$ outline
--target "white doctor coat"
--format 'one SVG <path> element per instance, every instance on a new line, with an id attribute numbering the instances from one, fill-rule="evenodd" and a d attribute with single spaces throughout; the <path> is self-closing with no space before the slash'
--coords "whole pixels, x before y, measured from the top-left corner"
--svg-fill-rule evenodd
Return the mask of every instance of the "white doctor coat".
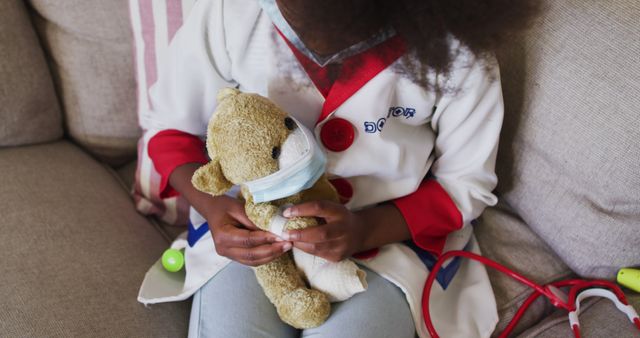
<path id="1" fill-rule="evenodd" d="M 157 83 L 151 90 L 152 108 L 140 120 L 151 135 L 160 135 L 167 130 L 203 138 L 210 118 L 216 106 L 216 93 L 223 87 L 237 87 L 244 92 L 256 92 L 271 99 L 314 132 L 327 157 L 327 172 L 337 182 L 336 187 L 350 209 L 364 208 L 385 201 L 394 200 L 409 225 L 415 241 L 388 245 L 358 261 L 398 286 L 405 294 L 413 314 L 419 336 L 428 336 L 422 315 L 422 289 L 435 255 L 445 251 L 462 249 L 479 252 L 470 223 L 488 206 L 497 203 L 492 191 L 497 182 L 494 167 L 503 112 L 502 96 L 497 67 L 490 67 L 461 46 L 454 46 L 456 58 L 446 79 L 437 81 L 445 91 L 440 94 L 419 85 L 396 70 L 408 56 L 400 37 L 393 37 L 345 60 L 342 72 L 332 86 L 323 86 L 320 67 L 312 64 L 285 39 L 256 0 L 199 0 L 169 49 L 166 67 L 161 68 Z M 436 328 L 444 337 L 489 337 L 498 320 L 494 296 L 484 267 L 477 262 L 452 260 L 443 271 L 432 291 L 430 308 Z M 145 304 L 186 299 L 230 261 L 217 255 L 209 231 L 201 231 L 193 244 L 180 237 L 173 247 L 186 247 L 186 279 L 160 270 L 158 264 L 147 274 L 138 299 Z M 191 226 L 195 234 L 206 221 L 192 209 Z M 155 167 L 166 177 L 173 167 L 162 168 Z"/>

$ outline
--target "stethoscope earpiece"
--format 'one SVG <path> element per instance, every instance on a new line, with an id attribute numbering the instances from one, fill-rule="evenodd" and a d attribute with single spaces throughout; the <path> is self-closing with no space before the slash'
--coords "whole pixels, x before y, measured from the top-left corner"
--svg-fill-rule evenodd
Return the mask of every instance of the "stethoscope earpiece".
<path id="1" fill-rule="evenodd" d="M 628 319 L 640 330 L 640 318 L 635 310 L 632 306 L 621 301 L 616 294 L 609 290 L 602 288 L 591 288 L 580 292 L 576 297 L 575 302 L 575 310 L 569 312 L 568 314 L 570 326 L 577 338 L 580 334 L 580 325 L 578 317 L 580 313 L 580 302 L 584 299 L 592 297 L 600 297 L 608 299 L 613 302 L 617 309 L 627 315 Z"/>

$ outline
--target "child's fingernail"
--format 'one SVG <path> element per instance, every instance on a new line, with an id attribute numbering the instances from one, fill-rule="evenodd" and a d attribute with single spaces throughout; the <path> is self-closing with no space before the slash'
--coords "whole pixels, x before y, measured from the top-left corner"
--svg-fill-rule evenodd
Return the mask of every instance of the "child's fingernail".
<path id="1" fill-rule="evenodd" d="M 281 242 L 285 240 L 279 237 L 275 237 L 275 241 L 277 242 Z"/>
<path id="2" fill-rule="evenodd" d="M 291 209 L 289 208 L 285 209 L 283 212 L 283 216 L 286 217 L 290 217 L 292 214 Z"/>
<path id="3" fill-rule="evenodd" d="M 281 236 L 282 240 L 290 240 L 290 234 L 286 232 L 284 234 L 283 232 Z"/>
<path id="4" fill-rule="evenodd" d="M 292 244 L 291 243 L 287 243 L 283 245 L 283 252 L 287 252 L 288 251 L 292 248 Z"/>

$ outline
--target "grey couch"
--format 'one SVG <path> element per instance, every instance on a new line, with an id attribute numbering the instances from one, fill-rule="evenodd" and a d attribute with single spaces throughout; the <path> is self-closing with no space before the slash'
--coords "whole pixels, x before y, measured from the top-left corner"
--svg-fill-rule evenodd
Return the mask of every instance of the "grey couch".
<path id="1" fill-rule="evenodd" d="M 126 1 L 70 0 L 4 0 L 0 2 L 0 242 L 2 257 L 0 285 L 0 337 L 72 336 L 137 337 L 186 336 L 189 302 L 157 305 L 147 308 L 136 302 L 137 289 L 148 267 L 156 260 L 179 230 L 137 214 L 130 193 L 135 170 L 136 143 L 140 133 L 136 119 L 132 42 Z M 640 265 L 640 24 L 640 4 L 634 0 L 597 1 L 549 0 L 534 27 L 514 45 L 499 53 L 507 112 L 498 163 L 500 205 L 486 211 L 475 226 L 484 254 L 543 283 L 575 275 L 613 279 L 617 267 Z M 582 317 L 584 337 L 629 337 L 639 335 L 608 301 L 589 301 Z M 564 313 L 538 301 L 517 329 L 523 337 L 571 337 Z M 527 294 L 528 289 L 490 270 L 501 318 L 499 329 L 505 326 Z M 630 299 L 638 308 L 640 297 L 629 292 Z"/>

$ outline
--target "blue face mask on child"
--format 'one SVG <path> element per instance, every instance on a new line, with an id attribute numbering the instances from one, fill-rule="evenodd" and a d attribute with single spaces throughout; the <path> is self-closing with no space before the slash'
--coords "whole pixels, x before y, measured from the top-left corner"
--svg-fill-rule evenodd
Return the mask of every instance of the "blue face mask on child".
<path id="1" fill-rule="evenodd" d="M 377 34 L 368 39 L 355 44 L 331 55 L 326 55 L 322 56 L 318 55 L 306 47 L 302 41 L 283 16 L 278 7 L 275 0 L 259 0 L 260 5 L 284 37 L 299 51 L 319 66 L 323 67 L 330 63 L 336 63 L 341 61 L 350 56 L 361 52 L 386 40 L 396 33 L 390 25 L 385 27 Z"/>
<path id="2" fill-rule="evenodd" d="M 287 197 L 312 187 L 319 178 L 323 175 L 326 165 L 326 158 L 323 152 L 318 145 L 312 133 L 295 119 L 293 120 L 297 123 L 297 127 L 283 144 L 281 157 L 286 156 L 290 156 L 293 151 L 299 155 L 287 161 L 287 165 L 271 175 L 252 181 L 242 184 L 248 189 L 252 196 L 254 203 L 266 202 Z M 296 141 L 298 144 L 291 146 L 292 141 Z M 300 148 L 297 152 L 295 148 Z"/>

